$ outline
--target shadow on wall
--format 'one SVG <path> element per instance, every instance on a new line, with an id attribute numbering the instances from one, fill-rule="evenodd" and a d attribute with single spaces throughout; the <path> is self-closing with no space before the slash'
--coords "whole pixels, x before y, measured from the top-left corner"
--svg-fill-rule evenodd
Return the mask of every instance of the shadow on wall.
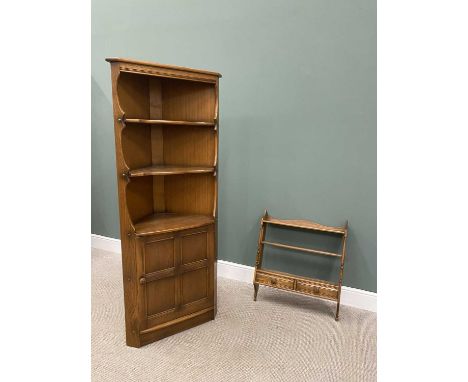
<path id="1" fill-rule="evenodd" d="M 92 76 L 91 93 L 92 104 L 91 121 L 92 126 L 91 133 L 92 145 L 91 167 L 92 171 L 91 188 L 92 233 L 98 233 L 105 236 L 116 238 L 120 238 L 119 228 L 118 204 L 115 165 L 115 154 L 112 112 L 112 105 L 111 100 L 107 97 L 94 78 Z"/>

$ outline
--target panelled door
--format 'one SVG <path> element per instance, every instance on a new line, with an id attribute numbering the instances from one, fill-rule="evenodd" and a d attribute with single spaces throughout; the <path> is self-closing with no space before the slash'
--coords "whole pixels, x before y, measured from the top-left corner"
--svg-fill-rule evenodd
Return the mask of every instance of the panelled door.
<path id="1" fill-rule="evenodd" d="M 214 225 L 210 224 L 204 227 L 145 237 L 137 238 L 137 268 L 139 283 L 139 304 L 140 330 L 144 330 L 172 320 L 214 306 Z"/>

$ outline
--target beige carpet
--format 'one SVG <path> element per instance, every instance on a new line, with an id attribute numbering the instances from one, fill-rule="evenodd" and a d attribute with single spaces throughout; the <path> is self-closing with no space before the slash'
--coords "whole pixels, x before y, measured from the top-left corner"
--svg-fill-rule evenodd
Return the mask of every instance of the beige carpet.
<path id="1" fill-rule="evenodd" d="M 93 249 L 92 254 L 92 380 L 113 382 L 148 381 L 233 381 L 237 382 L 250 381 L 376 381 L 376 314 L 343 306 L 338 324 L 334 320 L 334 304 L 260 286 L 257 303 L 252 301 L 253 285 L 225 279 L 218 279 L 218 313 L 215 320 L 192 329 L 138 349 L 125 346 L 123 298 L 120 255 Z"/>

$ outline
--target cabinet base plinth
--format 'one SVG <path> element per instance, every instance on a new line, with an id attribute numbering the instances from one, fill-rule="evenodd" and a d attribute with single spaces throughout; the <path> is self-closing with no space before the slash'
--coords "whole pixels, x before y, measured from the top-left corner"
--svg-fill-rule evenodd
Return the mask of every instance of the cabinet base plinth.
<path id="1" fill-rule="evenodd" d="M 127 344 L 128 346 L 135 347 L 140 347 L 159 340 L 172 335 L 197 326 L 215 319 L 215 311 L 213 306 L 213 308 L 202 314 L 189 318 L 185 320 L 181 321 L 174 320 L 174 324 L 168 323 L 163 327 L 153 330 L 140 333 L 140 345 L 136 346 L 132 344 Z"/>

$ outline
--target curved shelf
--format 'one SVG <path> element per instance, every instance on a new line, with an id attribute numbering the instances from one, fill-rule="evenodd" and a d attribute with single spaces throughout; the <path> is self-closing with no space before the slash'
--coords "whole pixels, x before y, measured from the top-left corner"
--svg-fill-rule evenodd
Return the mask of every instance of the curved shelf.
<path id="1" fill-rule="evenodd" d="M 176 231 L 204 226 L 214 222 L 214 217 L 203 215 L 192 215 L 168 213 L 159 213 L 147 216 L 134 224 L 135 232 L 136 236 L 144 236 Z"/>
<path id="2" fill-rule="evenodd" d="M 289 227 L 307 229 L 317 231 L 334 233 L 339 234 L 346 234 L 348 229 L 347 224 L 342 227 L 336 227 L 323 225 L 312 221 L 306 220 L 293 220 L 277 219 L 268 215 L 265 217 L 263 217 L 263 222 L 270 224 Z"/>
<path id="3" fill-rule="evenodd" d="M 206 126 L 211 127 L 215 126 L 215 122 L 189 121 L 166 120 L 154 119 L 143 119 L 129 118 L 125 118 L 124 121 L 126 124 L 131 123 L 143 124 L 158 125 L 174 125 L 197 126 Z"/>
<path id="4" fill-rule="evenodd" d="M 129 173 L 129 177 L 154 176 L 174 175 L 183 174 L 210 173 L 214 173 L 215 169 L 214 167 L 192 166 L 182 166 L 160 165 L 155 165 L 138 169 L 130 170 Z"/>

